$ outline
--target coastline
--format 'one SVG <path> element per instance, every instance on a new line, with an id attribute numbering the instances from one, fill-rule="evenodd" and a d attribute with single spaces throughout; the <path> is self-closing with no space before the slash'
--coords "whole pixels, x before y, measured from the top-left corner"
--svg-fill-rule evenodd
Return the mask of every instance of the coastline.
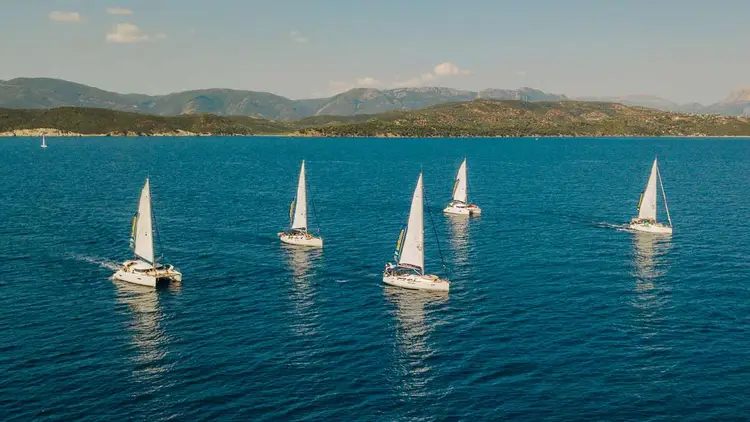
<path id="1" fill-rule="evenodd" d="M 39 128 L 37 129 L 21 129 L 12 131 L 0 132 L 0 138 L 15 137 L 46 137 L 50 138 L 59 137 L 182 137 L 291 137 L 318 138 L 400 138 L 423 139 L 435 138 L 446 139 L 472 139 L 476 138 L 499 139 L 530 138 L 539 139 L 562 138 L 686 138 L 750 138 L 750 135 L 708 135 L 704 134 L 682 135 L 663 135 L 659 136 L 623 134 L 613 135 L 541 135 L 505 136 L 432 136 L 427 137 L 411 136 L 403 136 L 391 133 L 378 134 L 374 136 L 327 136 L 316 131 L 312 132 L 303 132 L 297 131 L 285 133 L 263 134 L 224 134 L 198 133 L 180 130 L 167 132 L 141 133 L 131 131 L 89 134 L 59 130 L 50 128 Z"/>

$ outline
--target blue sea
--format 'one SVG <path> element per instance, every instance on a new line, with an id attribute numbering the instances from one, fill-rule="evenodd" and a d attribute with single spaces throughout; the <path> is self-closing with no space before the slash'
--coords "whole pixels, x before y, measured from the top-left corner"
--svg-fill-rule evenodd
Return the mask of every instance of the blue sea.
<path id="1" fill-rule="evenodd" d="M 743 419 L 750 413 L 750 141 L 737 139 L 358 139 L 205 137 L 197 138 L 50 138 L 46 150 L 31 138 L 0 138 L 0 420 L 190 420 L 296 421 L 589 420 L 690 421 Z M 380 272 L 392 255 L 421 168 L 424 173 L 426 200 L 426 271 L 449 277 L 453 284 L 449 296 L 384 288 Z M 145 177 L 150 175 L 154 211 L 161 241 L 156 250 L 184 273 L 183 283 L 155 291 L 109 280 L 116 265 L 131 256 L 128 244 L 132 218 Z M 675 231 L 671 239 L 622 231 L 635 210 L 655 155 L 658 159 Z M 301 159 L 307 163 L 312 228 L 319 228 L 326 245 L 321 251 L 282 248 L 275 234 L 286 228 Z M 470 200 L 483 209 L 481 218 L 451 218 L 440 213 L 450 198 L 456 170 L 464 157 L 468 158 Z"/>

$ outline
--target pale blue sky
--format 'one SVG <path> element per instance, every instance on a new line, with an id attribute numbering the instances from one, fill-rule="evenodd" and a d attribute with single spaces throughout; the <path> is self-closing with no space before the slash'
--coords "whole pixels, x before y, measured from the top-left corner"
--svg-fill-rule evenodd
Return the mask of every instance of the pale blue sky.
<path id="1" fill-rule="evenodd" d="M 328 95 L 355 86 L 437 85 L 465 89 L 532 87 L 569 96 L 651 94 L 682 102 L 696 101 L 707 103 L 718 101 L 736 87 L 750 85 L 750 0 L 717 0 L 713 2 L 693 0 L 463 0 L 380 0 L 374 1 L 234 0 L 4 0 L 0 5 L 0 80 L 23 76 L 42 76 L 62 78 L 114 91 L 159 94 L 189 89 L 219 87 L 268 91 L 294 98 Z"/>

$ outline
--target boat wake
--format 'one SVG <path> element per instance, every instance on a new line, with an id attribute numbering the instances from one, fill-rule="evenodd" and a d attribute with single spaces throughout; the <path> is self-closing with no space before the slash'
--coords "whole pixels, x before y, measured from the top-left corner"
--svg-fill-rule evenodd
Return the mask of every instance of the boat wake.
<path id="1" fill-rule="evenodd" d="M 74 259 L 92 264 L 98 265 L 102 268 L 108 269 L 113 271 L 117 271 L 121 265 L 113 261 L 108 260 L 101 258 L 95 257 L 79 254 L 73 254 L 70 256 Z"/>
<path id="2" fill-rule="evenodd" d="M 619 231 L 632 231 L 629 229 L 629 225 L 625 224 L 614 224 L 606 222 L 597 222 L 599 223 L 595 223 L 597 227 L 613 229 L 615 229 Z"/>

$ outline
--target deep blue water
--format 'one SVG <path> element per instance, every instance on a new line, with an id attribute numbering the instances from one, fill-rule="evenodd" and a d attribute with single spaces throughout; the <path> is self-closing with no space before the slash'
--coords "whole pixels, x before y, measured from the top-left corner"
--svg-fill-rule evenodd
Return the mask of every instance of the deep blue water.
<path id="1" fill-rule="evenodd" d="M 498 420 L 731 420 L 750 415 L 750 219 L 750 141 L 737 139 L 427 139 L 153 138 L 52 139 L 43 151 L 37 139 L 0 138 L 0 420 Z M 404 220 L 421 165 L 432 221 L 426 220 L 427 271 L 450 276 L 453 291 L 446 297 L 384 288 L 380 276 Z M 151 177 L 154 206 L 166 260 L 184 272 L 183 284 L 155 292 L 110 281 L 113 265 L 129 257 L 128 236 L 138 194 L 147 173 Z M 300 160 L 307 159 L 308 179 L 325 248 L 317 252 L 282 249 L 274 233 L 285 228 Z M 654 155 L 658 155 L 675 229 L 671 241 L 616 229 L 633 216 Z M 469 195 L 485 212 L 480 218 L 452 219 L 439 212 L 450 197 L 455 172 L 463 156 L 469 157 Z M 440 242 L 447 270 L 443 270 L 433 228 Z"/>

